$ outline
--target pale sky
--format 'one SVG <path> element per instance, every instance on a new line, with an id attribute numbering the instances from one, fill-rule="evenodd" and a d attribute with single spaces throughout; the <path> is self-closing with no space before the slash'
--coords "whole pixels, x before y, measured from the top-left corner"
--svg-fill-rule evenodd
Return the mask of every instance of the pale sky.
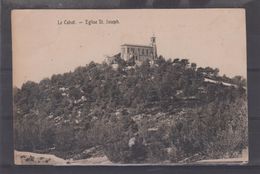
<path id="1" fill-rule="evenodd" d="M 49 77 L 54 74 L 62 73 L 72 71 L 79 66 L 84 66 L 91 61 L 101 62 L 105 59 L 105 55 L 113 55 L 120 52 L 120 45 L 125 43 L 134 44 L 143 44 L 148 45 L 153 34 L 156 36 L 157 49 L 158 55 L 162 55 L 166 58 L 186 58 L 202 67 L 208 66 L 220 69 L 220 74 L 225 74 L 229 76 L 240 75 L 246 77 L 246 38 L 245 11 L 242 9 L 184 9 L 141 9 L 133 10 L 18 10 L 12 11 L 12 32 L 13 54 L 13 85 L 19 87 L 25 82 L 29 80 L 38 82 L 44 78 Z M 87 20 L 110 19 L 108 20 L 118 19 L 119 24 L 95 24 L 93 25 L 79 24 L 80 21 L 85 22 L 86 18 Z M 67 20 L 75 20 L 77 24 L 65 25 L 58 25 L 58 20 L 62 21 Z"/>

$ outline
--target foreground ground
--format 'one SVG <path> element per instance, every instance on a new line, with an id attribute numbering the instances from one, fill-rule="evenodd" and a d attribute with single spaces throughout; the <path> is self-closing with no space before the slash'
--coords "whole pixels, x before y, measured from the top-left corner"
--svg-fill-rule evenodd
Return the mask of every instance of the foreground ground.
<path id="1" fill-rule="evenodd" d="M 20 165 L 90 165 L 88 164 L 95 165 L 106 165 L 111 164 L 113 163 L 109 161 L 106 156 L 100 157 L 96 157 L 80 160 L 65 160 L 54 155 L 46 154 L 40 154 L 36 153 L 28 152 L 15 151 L 14 156 L 15 154 L 15 164 Z"/>
<path id="2" fill-rule="evenodd" d="M 96 157 L 92 157 L 87 159 L 77 160 L 65 160 L 54 155 L 47 154 L 43 154 L 28 152 L 15 151 L 14 154 L 15 160 L 15 164 L 18 165 L 109 165 L 113 164 L 106 156 Z M 248 159 L 248 151 L 249 150 L 245 149 L 242 154 L 243 155 L 239 158 L 221 159 L 202 160 L 195 163 L 193 164 L 243 164 L 247 163 Z"/>

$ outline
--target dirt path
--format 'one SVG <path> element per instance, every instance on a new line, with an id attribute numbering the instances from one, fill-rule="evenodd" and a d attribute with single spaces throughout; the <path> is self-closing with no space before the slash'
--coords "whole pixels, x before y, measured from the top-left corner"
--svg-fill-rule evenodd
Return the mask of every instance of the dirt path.
<path id="1" fill-rule="evenodd" d="M 65 160 L 54 155 L 48 154 L 43 154 L 28 152 L 15 151 L 14 154 L 15 164 L 18 165 L 108 165 L 113 163 L 105 156 L 99 157 L 94 157 L 86 159 L 78 160 Z"/>

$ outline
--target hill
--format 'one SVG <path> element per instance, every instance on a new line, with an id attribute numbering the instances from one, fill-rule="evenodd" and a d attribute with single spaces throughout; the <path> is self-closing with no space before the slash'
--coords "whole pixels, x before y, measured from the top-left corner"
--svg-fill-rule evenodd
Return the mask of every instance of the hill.
<path id="1" fill-rule="evenodd" d="M 240 76 L 230 78 L 226 76 L 219 76 L 219 69 L 197 67 L 196 63 L 191 63 L 186 59 L 165 59 L 161 56 L 153 62 L 145 61 L 138 67 L 133 60 L 125 61 L 118 55 L 115 65 L 104 63 L 100 64 L 93 62 L 83 67 L 79 67 L 73 72 L 54 75 L 37 83 L 29 81 L 23 84 L 21 88 L 14 88 L 14 110 L 15 146 L 16 150 L 54 154 L 65 159 L 83 159 L 95 157 L 107 156 L 113 163 L 143 163 L 178 162 L 188 158 L 190 162 L 205 159 L 213 159 L 227 157 L 236 157 L 247 145 L 247 120 L 246 81 Z"/>

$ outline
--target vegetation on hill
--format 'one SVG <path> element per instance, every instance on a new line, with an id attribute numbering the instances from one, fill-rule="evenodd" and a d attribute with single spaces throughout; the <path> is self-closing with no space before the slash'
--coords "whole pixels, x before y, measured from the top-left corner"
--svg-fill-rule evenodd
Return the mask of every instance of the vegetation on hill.
<path id="1" fill-rule="evenodd" d="M 84 67 L 79 67 L 73 72 L 54 75 L 37 83 L 29 81 L 23 84 L 21 88 L 14 88 L 14 114 L 15 146 L 17 150 L 47 153 L 51 153 L 63 158 L 74 158 L 79 159 L 105 155 L 114 163 L 146 163 L 169 162 L 190 162 L 202 159 L 214 158 L 235 157 L 247 146 L 247 118 L 246 81 L 240 76 L 230 78 L 225 75 L 220 77 L 218 69 L 197 67 L 196 63 L 191 63 L 186 59 L 165 59 L 161 56 L 153 62 L 145 61 L 138 67 L 133 60 L 123 61 L 118 54 L 117 60 L 117 69 L 105 62 L 101 64 L 92 62 Z M 210 79 L 215 82 L 205 81 L 205 78 Z M 226 85 L 222 82 L 228 83 L 233 85 Z"/>

